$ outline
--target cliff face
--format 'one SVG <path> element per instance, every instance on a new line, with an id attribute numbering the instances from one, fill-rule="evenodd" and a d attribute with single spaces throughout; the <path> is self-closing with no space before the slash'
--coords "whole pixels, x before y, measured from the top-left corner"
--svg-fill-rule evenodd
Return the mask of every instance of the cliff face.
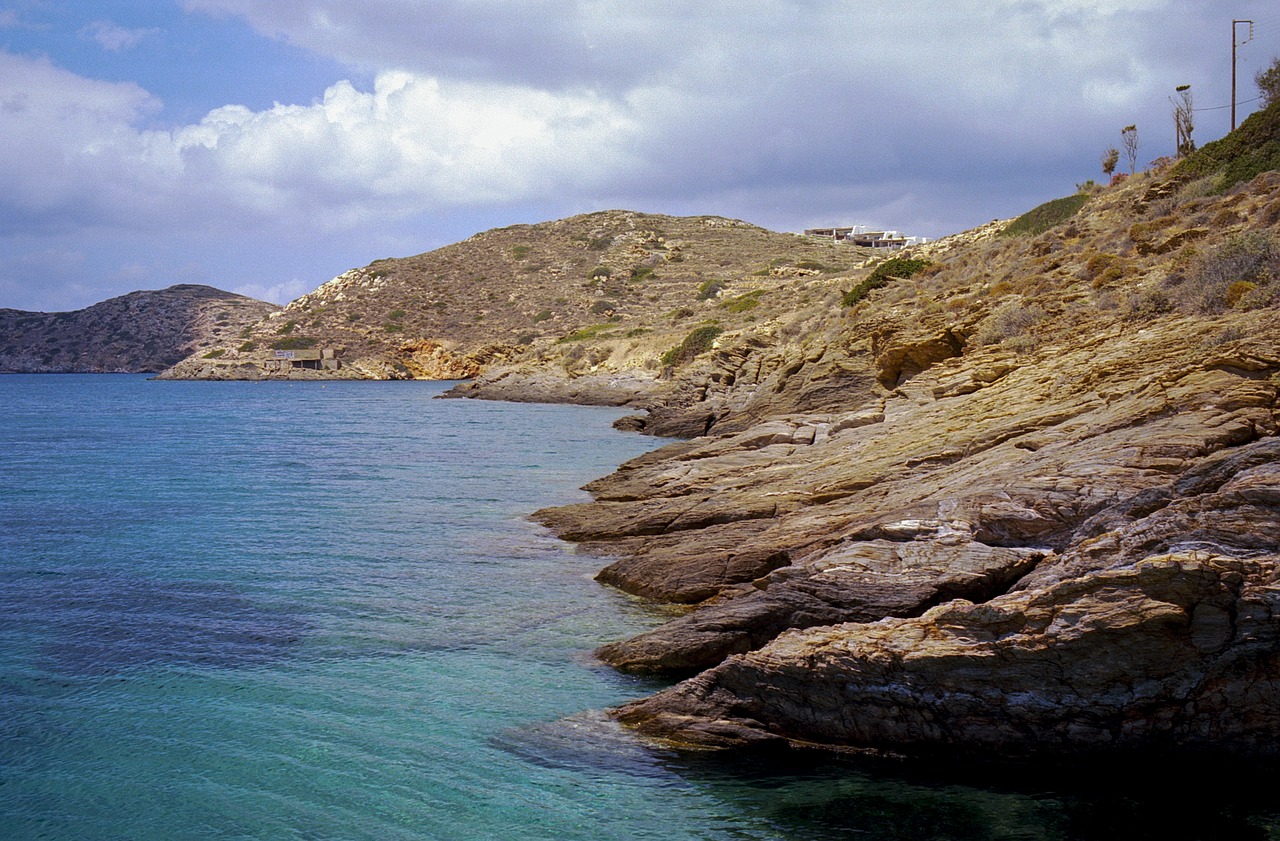
<path id="1" fill-rule="evenodd" d="M 971 752 L 1008 756 L 1175 748 L 1275 756 L 1280 750 L 1280 425 L 1280 174 L 1266 173 L 1218 194 L 1214 175 L 1193 178 L 1177 170 L 1146 174 L 1090 197 L 1078 214 L 1022 236 L 998 236 L 997 226 L 912 251 L 927 267 L 873 289 L 796 337 L 766 334 L 722 346 L 682 372 L 633 427 L 700 436 L 645 455 L 589 486 L 596 501 L 538 513 L 557 533 L 611 559 L 600 580 L 650 598 L 693 605 L 692 611 L 642 636 L 603 647 L 598 655 L 618 668 L 693 677 L 614 715 L 647 736 L 696 746 L 806 745 L 907 754 Z"/>
<path id="2" fill-rule="evenodd" d="M 203 355 L 243 334 L 248 328 L 278 308 L 274 305 L 204 286 L 176 285 L 163 290 L 134 292 L 78 311 L 53 313 L 0 310 L 0 372 L 50 373 L 159 372 L 191 354 Z"/>

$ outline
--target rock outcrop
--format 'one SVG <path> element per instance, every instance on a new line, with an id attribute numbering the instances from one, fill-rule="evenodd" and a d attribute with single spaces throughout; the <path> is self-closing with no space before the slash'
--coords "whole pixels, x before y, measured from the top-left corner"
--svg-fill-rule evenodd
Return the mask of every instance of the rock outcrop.
<path id="1" fill-rule="evenodd" d="M 613 711 L 619 721 L 652 738 L 701 747 L 810 746 L 891 754 L 1028 756 L 1171 750 L 1264 756 L 1280 754 L 1280 234 L 1280 177 L 1270 173 L 1215 199 L 1176 182 L 1154 202 L 1150 175 L 1094 196 L 1076 218 L 1031 238 L 973 237 L 923 251 L 935 266 L 926 276 L 880 290 L 795 341 L 727 344 L 682 376 L 702 387 L 672 388 L 635 427 L 695 435 L 634 460 L 588 486 L 595 501 L 539 512 L 536 518 L 610 562 L 600 580 L 649 599 L 687 605 L 687 612 L 643 635 L 601 647 L 599 657 L 618 668 L 687 678 L 670 689 Z"/>
<path id="2" fill-rule="evenodd" d="M 620 720 L 651 736 L 712 746 L 807 743 L 919 755 L 963 751 L 970 755 L 1031 756 L 1174 748 L 1275 757 L 1280 710 L 1275 700 L 1280 673 L 1280 594 L 1275 557 L 1244 560 L 1207 553 L 1187 552 L 1156 556 L 1047 587 L 1013 593 L 979 604 L 955 600 L 914 618 L 835 626 L 808 632 L 790 632 L 763 649 L 734 659 L 652 698 L 633 703 L 616 712 Z"/>

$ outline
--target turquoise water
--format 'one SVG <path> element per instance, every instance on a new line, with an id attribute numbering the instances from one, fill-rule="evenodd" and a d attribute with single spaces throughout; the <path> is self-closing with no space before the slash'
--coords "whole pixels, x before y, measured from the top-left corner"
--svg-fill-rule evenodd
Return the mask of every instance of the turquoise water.
<path id="1" fill-rule="evenodd" d="M 659 442 L 610 429 L 616 410 L 435 400 L 443 385 L 420 383 L 171 383 L 130 376 L 0 376 L 0 839 L 545 839 L 1108 838 L 1274 837 L 1276 798 L 1235 797 L 1205 804 L 1163 787 L 1087 785 L 1083 792 L 1039 782 L 797 758 L 793 763 L 670 753 L 641 747 L 592 712 L 653 691 L 661 685 L 604 670 L 589 657 L 593 646 L 655 625 L 663 615 L 591 580 L 600 561 L 580 556 L 524 518 L 536 508 L 586 499 L 578 486 Z"/>

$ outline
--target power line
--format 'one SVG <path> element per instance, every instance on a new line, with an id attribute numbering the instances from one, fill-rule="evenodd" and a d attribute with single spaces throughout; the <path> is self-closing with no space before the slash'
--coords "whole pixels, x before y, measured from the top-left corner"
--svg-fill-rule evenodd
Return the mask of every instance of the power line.
<path id="1" fill-rule="evenodd" d="M 1226 105 L 1192 109 L 1197 112 L 1224 110 L 1232 107 L 1230 104 Z M 1236 105 L 1245 105 L 1260 100 L 1262 96 L 1258 96 L 1248 100 L 1237 101 Z"/>

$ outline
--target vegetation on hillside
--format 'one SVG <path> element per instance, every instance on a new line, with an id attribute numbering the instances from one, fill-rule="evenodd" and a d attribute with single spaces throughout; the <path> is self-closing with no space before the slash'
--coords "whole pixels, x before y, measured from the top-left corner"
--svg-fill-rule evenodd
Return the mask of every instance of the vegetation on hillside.
<path id="1" fill-rule="evenodd" d="M 1237 184 L 1250 180 L 1264 172 L 1280 169 L 1280 102 L 1273 102 L 1268 107 L 1253 114 L 1233 132 L 1218 140 L 1207 144 L 1178 163 L 1173 172 L 1174 176 L 1189 179 L 1204 177 L 1214 177 L 1216 192 L 1222 192 Z"/>
<path id="2" fill-rule="evenodd" d="M 1078 213 L 1089 199 L 1089 195 L 1081 192 L 1071 196 L 1055 199 L 1038 206 L 1014 220 L 1004 229 L 1003 234 L 1009 236 L 1040 234 L 1066 221 Z"/>
<path id="3" fill-rule="evenodd" d="M 877 265 L 870 274 L 854 287 L 843 294 L 841 301 L 843 306 L 850 307 L 862 300 L 871 290 L 885 287 L 893 279 L 909 279 L 930 265 L 929 260 L 909 257 L 894 257 Z"/>
<path id="4" fill-rule="evenodd" d="M 714 342 L 723 332 L 722 328 L 714 325 L 705 325 L 695 329 L 687 335 L 681 343 L 664 354 L 662 358 L 662 364 L 669 367 L 681 365 L 691 361 L 712 348 Z"/>
<path id="5" fill-rule="evenodd" d="M 771 231 L 719 217 L 678 218 L 612 211 L 490 231 L 433 252 L 352 270 L 241 335 L 216 361 L 231 367 L 276 346 L 336 347 L 347 365 L 362 358 L 371 376 L 402 376 L 404 355 L 418 352 L 442 359 L 472 355 L 475 370 L 511 363 L 563 371 L 570 376 L 641 368 L 663 377 L 694 378 L 767 348 L 872 342 L 868 354 L 895 366 L 880 381 L 899 382 L 907 369 L 948 353 L 992 348 L 1026 354 L 1067 341 L 1095 320 L 1113 321 L 1120 330 L 1151 319 L 1248 313 L 1276 305 L 1280 292 L 1280 173 L 1280 101 L 1253 115 L 1234 133 L 1189 155 L 1172 169 L 1163 167 L 1042 204 L 1005 226 L 996 223 L 881 259 L 883 252 Z M 886 346 L 916 340 L 919 349 L 885 354 Z M 1119 152 L 1112 146 L 1101 160 L 1105 171 L 1115 167 Z M 730 352 L 707 354 L 714 343 Z"/>

